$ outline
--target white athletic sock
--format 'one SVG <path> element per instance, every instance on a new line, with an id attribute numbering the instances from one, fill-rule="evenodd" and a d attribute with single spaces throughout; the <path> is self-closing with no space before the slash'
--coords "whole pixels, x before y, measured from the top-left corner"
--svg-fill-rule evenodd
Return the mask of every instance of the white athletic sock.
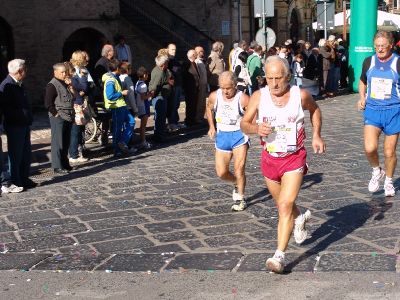
<path id="1" fill-rule="evenodd" d="M 375 175 L 379 174 L 381 170 L 380 166 L 376 167 L 374 167 L 373 170 L 373 174 Z"/>
<path id="2" fill-rule="evenodd" d="M 283 261 L 285 258 L 285 252 L 281 251 L 282 250 L 277 249 L 274 255 L 274 257 Z"/>
<path id="3" fill-rule="evenodd" d="M 392 183 L 392 178 L 386 176 L 385 180 L 385 184 L 388 183 Z"/>

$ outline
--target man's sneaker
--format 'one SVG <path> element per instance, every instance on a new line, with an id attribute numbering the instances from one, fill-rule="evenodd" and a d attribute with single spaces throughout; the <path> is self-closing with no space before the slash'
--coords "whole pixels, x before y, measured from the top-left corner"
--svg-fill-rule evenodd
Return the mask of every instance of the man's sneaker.
<path id="1" fill-rule="evenodd" d="M 308 233 L 306 229 L 306 222 L 310 219 L 311 215 L 311 213 L 308 209 L 304 214 L 299 215 L 295 220 L 295 224 L 293 232 L 296 244 L 300 244 L 302 243 L 306 240 Z"/>
<path id="2" fill-rule="evenodd" d="M 179 129 L 184 129 L 188 127 L 183 123 L 178 123 L 177 125 Z"/>
<path id="3" fill-rule="evenodd" d="M 243 199 L 243 196 L 242 195 L 238 193 L 238 189 L 236 184 L 235 183 L 234 188 L 232 193 L 232 197 L 233 201 L 239 201 Z"/>
<path id="4" fill-rule="evenodd" d="M 175 124 L 169 124 L 169 131 L 171 132 L 175 132 L 179 130 L 179 126 Z"/>
<path id="5" fill-rule="evenodd" d="M 80 163 L 87 162 L 89 159 L 82 156 L 80 156 L 76 158 L 69 158 L 69 162 L 73 164 L 74 163 Z"/>
<path id="6" fill-rule="evenodd" d="M 152 148 L 152 146 L 149 142 L 145 141 L 141 143 L 138 145 L 139 150 L 140 149 L 143 149 L 148 150 Z"/>
<path id="7" fill-rule="evenodd" d="M 233 205 L 232 205 L 231 209 L 234 211 L 243 211 L 247 206 L 247 204 L 244 198 L 243 198 L 239 201 L 238 201 Z"/>
<path id="8" fill-rule="evenodd" d="M 2 186 L 1 188 L 1 192 L 5 194 L 10 193 L 19 193 L 23 191 L 25 189 L 22 187 L 20 187 L 13 184 L 12 183 L 9 187 L 5 186 Z"/>
<path id="9" fill-rule="evenodd" d="M 284 269 L 284 259 L 274 256 L 272 257 L 267 259 L 266 264 L 267 269 L 268 269 L 275 273 L 282 273 Z"/>
<path id="10" fill-rule="evenodd" d="M 385 171 L 381 169 L 380 168 L 380 172 L 376 174 L 375 175 L 373 171 L 372 174 L 372 176 L 370 181 L 368 187 L 369 192 L 373 193 L 377 191 L 379 188 L 379 181 L 383 179 L 385 176 Z"/>
<path id="11" fill-rule="evenodd" d="M 384 187 L 385 196 L 387 197 L 391 197 L 395 196 L 395 189 L 392 182 L 385 182 Z"/>
<path id="12" fill-rule="evenodd" d="M 118 148 L 120 149 L 122 153 L 127 154 L 129 154 L 129 150 L 128 146 L 124 143 L 123 142 L 119 142 L 118 144 Z"/>

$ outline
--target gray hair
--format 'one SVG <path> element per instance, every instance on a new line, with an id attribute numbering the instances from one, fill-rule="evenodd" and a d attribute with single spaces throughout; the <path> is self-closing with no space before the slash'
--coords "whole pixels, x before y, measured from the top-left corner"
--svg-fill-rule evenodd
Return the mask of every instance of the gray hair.
<path id="1" fill-rule="evenodd" d="M 106 57 L 109 52 L 112 51 L 113 51 L 113 46 L 109 44 L 105 44 L 107 45 L 104 45 L 102 49 L 101 54 L 104 57 Z"/>
<path id="2" fill-rule="evenodd" d="M 216 52 L 220 54 L 222 53 L 224 48 L 224 44 L 222 42 L 218 41 L 217 41 L 213 43 L 212 47 L 212 51 Z"/>
<path id="3" fill-rule="evenodd" d="M 66 69 L 66 67 L 64 63 L 57 63 L 53 65 L 53 70 L 57 70 L 62 68 Z"/>
<path id="4" fill-rule="evenodd" d="M 219 76 L 219 81 L 221 81 L 221 80 L 226 78 L 230 80 L 236 88 L 236 86 L 238 81 L 237 77 L 235 73 L 231 71 L 226 71 L 222 72 Z"/>
<path id="5" fill-rule="evenodd" d="M 25 60 L 21 59 L 14 59 L 8 62 L 8 71 L 10 74 L 14 74 L 19 73 L 17 72 L 25 67 Z"/>
<path id="6" fill-rule="evenodd" d="M 265 62 L 265 69 L 269 63 L 274 62 L 280 62 L 282 65 L 284 69 L 284 73 L 286 77 L 287 76 L 291 75 L 291 71 L 287 59 L 279 57 L 278 55 L 272 55 L 267 58 Z"/>
<path id="7" fill-rule="evenodd" d="M 383 31 L 379 30 L 374 36 L 374 41 L 378 38 L 383 38 L 387 39 L 391 46 L 394 42 L 394 38 L 392 33 L 390 32 Z"/>
<path id="8" fill-rule="evenodd" d="M 326 40 L 324 39 L 320 39 L 318 43 L 318 46 L 321 47 L 325 46 L 326 44 Z"/>
<path id="9" fill-rule="evenodd" d="M 168 57 L 165 55 L 159 55 L 155 58 L 155 62 L 158 67 L 160 67 L 167 63 L 168 61 Z"/>

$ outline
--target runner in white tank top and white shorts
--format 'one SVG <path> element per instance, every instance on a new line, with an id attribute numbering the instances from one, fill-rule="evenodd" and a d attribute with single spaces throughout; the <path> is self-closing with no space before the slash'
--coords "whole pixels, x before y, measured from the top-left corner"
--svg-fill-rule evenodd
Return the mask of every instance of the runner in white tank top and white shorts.
<path id="1" fill-rule="evenodd" d="M 312 146 L 315 153 L 324 153 L 326 147 L 321 135 L 322 118 L 320 109 L 309 93 L 296 86 L 290 88 L 290 70 L 287 60 L 283 59 L 278 56 L 271 56 L 266 59 L 265 68 L 267 86 L 253 94 L 240 126 L 245 134 L 258 134 L 262 141 L 263 149 L 261 159 L 261 167 L 268 189 L 274 200 L 279 213 L 278 236 L 277 250 L 274 255 L 266 261 L 267 268 L 277 273 L 282 273 L 284 269 L 285 254 L 292 231 L 296 242 L 300 245 L 307 237 L 307 231 L 305 225 L 311 214 L 309 210 L 301 214 L 295 202 L 301 187 L 303 176 L 307 172 L 306 157 L 306 151 L 304 147 L 305 134 L 304 127 L 304 110 L 309 110 L 313 131 Z M 257 125 L 252 121 L 257 115 Z"/>

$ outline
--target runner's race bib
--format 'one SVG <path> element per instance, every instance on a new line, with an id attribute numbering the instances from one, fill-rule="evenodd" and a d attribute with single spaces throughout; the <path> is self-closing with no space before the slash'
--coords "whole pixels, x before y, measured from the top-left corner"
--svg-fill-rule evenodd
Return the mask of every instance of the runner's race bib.
<path id="1" fill-rule="evenodd" d="M 391 94 L 393 81 L 392 79 L 388 79 L 382 78 L 372 77 L 371 80 L 371 98 L 373 98 L 379 100 L 391 99 Z"/>
<path id="2" fill-rule="evenodd" d="M 273 132 L 267 137 L 265 146 L 266 150 L 270 153 L 280 153 L 295 152 L 297 149 L 297 136 L 296 123 L 291 123 L 293 124 L 280 125 L 273 127 Z"/>

